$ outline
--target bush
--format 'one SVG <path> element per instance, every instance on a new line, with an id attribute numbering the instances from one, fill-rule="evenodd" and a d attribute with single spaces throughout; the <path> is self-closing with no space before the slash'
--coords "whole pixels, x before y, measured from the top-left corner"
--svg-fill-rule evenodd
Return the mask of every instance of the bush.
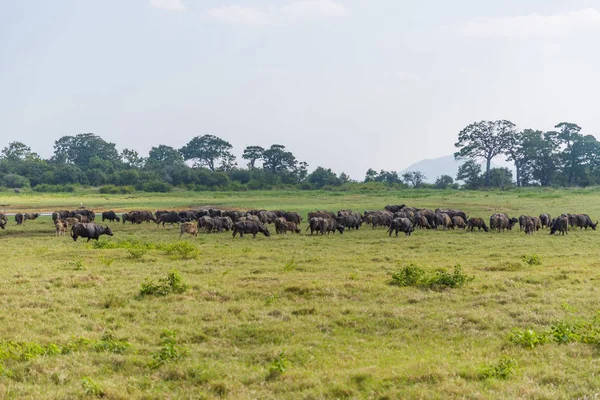
<path id="1" fill-rule="evenodd" d="M 185 348 L 176 345 L 176 336 L 174 332 L 166 329 L 161 335 L 161 348 L 156 352 L 152 354 L 152 360 L 149 366 L 152 369 L 156 369 L 167 363 L 179 360 L 187 355 L 187 351 Z"/>
<path id="2" fill-rule="evenodd" d="M 42 184 L 38 184 L 32 189 L 36 192 L 45 193 L 71 193 L 75 192 L 75 186 L 73 185 L 58 185 Z"/>
<path id="3" fill-rule="evenodd" d="M 147 182 L 142 186 L 142 190 L 146 192 L 164 193 L 168 193 L 172 190 L 172 186 L 165 182 L 157 181 L 150 181 L 152 182 Z"/>
<path id="4" fill-rule="evenodd" d="M 549 339 L 548 335 L 543 333 L 539 333 L 532 329 L 523 330 L 516 328 L 509 334 L 509 340 L 513 343 L 517 344 L 529 349 L 532 349 L 540 345 L 547 343 Z"/>
<path id="5" fill-rule="evenodd" d="M 16 188 L 27 188 L 31 185 L 30 184 L 29 180 L 25 177 L 20 175 L 14 174 L 8 174 L 3 177 L 4 183 L 6 187 L 15 189 Z"/>
<path id="6" fill-rule="evenodd" d="M 481 370 L 480 375 L 482 379 L 496 378 L 497 379 L 508 379 L 515 371 L 517 366 L 517 362 L 513 359 L 503 355 L 497 363 L 484 366 Z"/>
<path id="7" fill-rule="evenodd" d="M 536 265 L 541 265 L 541 259 L 539 255 L 535 254 L 530 254 L 532 255 L 523 255 L 522 260 L 526 263 L 531 266 Z"/>
<path id="8" fill-rule="evenodd" d="M 167 277 L 159 279 L 158 284 L 147 277 L 141 285 L 140 294 L 142 296 L 150 295 L 163 296 L 173 293 L 177 294 L 185 292 L 189 286 L 184 283 L 182 278 L 178 271 L 173 270 L 168 273 Z"/>
<path id="9" fill-rule="evenodd" d="M 390 274 L 392 279 L 390 284 L 405 287 L 410 286 L 422 288 L 428 288 L 434 290 L 442 290 L 448 288 L 458 288 L 463 286 L 474 279 L 474 276 L 469 276 L 462 273 L 462 267 L 457 264 L 454 268 L 453 273 L 449 273 L 445 270 L 439 269 L 432 272 L 428 272 L 419 266 L 414 264 L 410 264 L 397 272 Z"/>
<path id="10" fill-rule="evenodd" d="M 99 188 L 99 193 L 104 194 L 130 194 L 135 192 L 137 190 L 132 186 L 120 186 L 110 185 L 106 185 Z"/>

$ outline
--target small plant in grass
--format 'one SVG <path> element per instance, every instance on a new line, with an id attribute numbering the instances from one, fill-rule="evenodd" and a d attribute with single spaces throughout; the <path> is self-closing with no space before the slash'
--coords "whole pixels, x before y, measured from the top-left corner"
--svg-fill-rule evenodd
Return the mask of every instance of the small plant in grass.
<path id="1" fill-rule="evenodd" d="M 143 248 L 130 248 L 129 250 L 128 248 L 129 258 L 135 261 L 140 261 L 142 260 L 144 255 L 146 254 L 147 250 Z"/>
<path id="2" fill-rule="evenodd" d="M 532 255 L 524 255 L 522 256 L 522 260 L 526 263 L 531 266 L 536 265 L 541 265 L 541 259 L 539 255 L 535 254 L 530 254 Z"/>
<path id="3" fill-rule="evenodd" d="M 488 379 L 492 378 L 505 380 L 515 373 L 517 367 L 517 363 L 515 359 L 509 357 L 504 355 L 500 359 L 497 363 L 489 364 L 481 368 L 480 375 L 481 379 Z"/>
<path id="4" fill-rule="evenodd" d="M 113 334 L 109 331 L 106 331 L 101 340 L 95 342 L 93 346 L 96 351 L 100 352 L 115 353 L 119 354 L 124 352 L 132 346 L 129 342 L 115 338 Z"/>
<path id="5" fill-rule="evenodd" d="M 267 305 L 271 305 L 274 301 L 278 300 L 280 296 L 276 293 L 268 296 L 267 297 L 265 300 L 265 304 Z"/>
<path id="6" fill-rule="evenodd" d="M 104 397 L 106 394 L 99 384 L 95 382 L 89 377 L 85 377 L 81 379 L 81 384 L 84 391 L 85 395 L 93 397 Z"/>
<path id="7" fill-rule="evenodd" d="M 549 338 L 547 334 L 543 333 L 539 333 L 532 329 L 526 329 L 524 330 L 516 328 L 509 334 L 509 340 L 513 343 L 517 344 L 529 349 L 532 349 L 538 346 L 549 342 Z"/>
<path id="8" fill-rule="evenodd" d="M 463 286 L 474 279 L 474 276 L 469 276 L 462 273 L 462 267 L 458 264 L 454 267 L 454 271 L 450 273 L 443 269 L 439 269 L 432 272 L 428 272 L 416 264 L 411 264 L 391 274 L 391 284 L 404 287 L 409 286 L 439 290 L 447 288 L 458 288 Z"/>
<path id="9" fill-rule="evenodd" d="M 179 242 L 170 243 L 162 247 L 167 255 L 172 255 L 179 259 L 185 260 L 194 259 L 198 257 L 199 253 L 198 249 L 192 243 L 183 241 L 177 241 Z"/>
<path id="10" fill-rule="evenodd" d="M 114 259 L 103 256 L 100 256 L 100 259 L 101 263 L 107 267 L 109 267 L 113 264 L 114 260 Z"/>
<path id="11" fill-rule="evenodd" d="M 174 332 L 166 329 L 161 335 L 161 339 L 160 343 L 161 345 L 160 349 L 152 354 L 152 360 L 148 366 L 152 369 L 156 369 L 167 363 L 175 362 L 186 356 L 188 352 L 186 349 L 180 346 L 176 345 L 176 336 Z"/>
<path id="12" fill-rule="evenodd" d="M 141 286 L 140 293 L 141 296 L 151 295 L 164 296 L 172 293 L 177 294 L 185 292 L 189 286 L 183 282 L 183 279 L 177 270 L 171 270 L 166 277 L 159 279 L 157 283 L 148 278 L 145 279 Z"/>
<path id="13" fill-rule="evenodd" d="M 560 344 L 564 344 L 572 342 L 577 342 L 581 341 L 582 337 L 578 332 L 579 330 L 577 324 L 571 324 L 564 322 L 560 322 L 555 324 L 551 328 L 551 336 L 553 341 Z"/>
<path id="14" fill-rule="evenodd" d="M 281 376 L 287 370 L 289 361 L 285 356 L 285 350 L 280 353 L 270 365 L 268 371 L 267 380 L 272 380 L 277 378 Z"/>
<path id="15" fill-rule="evenodd" d="M 73 266 L 74 270 L 75 270 L 79 271 L 84 270 L 83 262 L 80 260 L 74 260 L 69 263 Z"/>
<path id="16" fill-rule="evenodd" d="M 293 258 L 287 262 L 284 266 L 284 271 L 288 272 L 296 269 L 297 267 L 295 260 L 295 258 Z"/>

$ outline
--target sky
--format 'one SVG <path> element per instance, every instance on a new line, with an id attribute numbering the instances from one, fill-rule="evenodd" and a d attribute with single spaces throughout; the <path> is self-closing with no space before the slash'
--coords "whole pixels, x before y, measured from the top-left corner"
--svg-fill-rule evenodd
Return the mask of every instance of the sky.
<path id="1" fill-rule="evenodd" d="M 505 0 L 498 2 L 475 0 L 440 1 L 359 0 L 0 0 L 0 148 L 12 141 L 23 141 L 44 158 L 52 155 L 54 141 L 64 135 L 92 132 L 117 145 L 117 149 L 133 148 L 145 156 L 153 145 L 164 144 L 179 148 L 195 136 L 211 134 L 231 142 L 238 159 L 247 145 L 283 144 L 301 161 L 307 161 L 311 169 L 321 165 L 361 180 L 368 168 L 400 171 L 416 161 L 453 154 L 459 131 L 471 122 L 487 119 L 509 119 L 520 127 L 548 130 L 561 121 L 578 123 L 586 134 L 600 135 L 599 105 L 597 98 L 600 91 L 600 0 Z"/>

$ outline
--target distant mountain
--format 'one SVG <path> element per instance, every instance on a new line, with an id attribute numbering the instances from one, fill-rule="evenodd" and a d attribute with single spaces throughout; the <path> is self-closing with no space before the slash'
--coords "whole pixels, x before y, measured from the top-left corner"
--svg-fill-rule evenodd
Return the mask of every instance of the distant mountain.
<path id="1" fill-rule="evenodd" d="M 423 160 L 413 164 L 399 173 L 400 175 L 410 171 L 421 171 L 426 177 L 425 182 L 432 183 L 441 175 L 448 175 L 455 179 L 458 171 L 459 166 L 463 164 L 465 160 L 455 160 L 454 155 L 449 155 L 440 158 Z M 514 176 L 514 170 L 512 164 L 500 165 L 492 163 L 492 168 L 507 167 L 513 172 L 513 178 Z M 479 163 L 483 166 L 482 170 L 485 169 L 484 163 Z"/>

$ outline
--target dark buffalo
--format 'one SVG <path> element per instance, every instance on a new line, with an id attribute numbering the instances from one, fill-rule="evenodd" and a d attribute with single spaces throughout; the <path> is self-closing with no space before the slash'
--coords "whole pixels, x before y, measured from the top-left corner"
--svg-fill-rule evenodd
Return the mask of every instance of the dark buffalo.
<path id="1" fill-rule="evenodd" d="M 315 231 L 318 233 L 321 232 L 321 222 L 325 219 L 321 217 L 311 217 L 309 220 L 309 225 L 306 230 L 310 229 L 311 233 L 312 236 Z"/>
<path id="2" fill-rule="evenodd" d="M 17 225 L 22 225 L 24 221 L 24 215 L 20 213 L 17 213 L 15 216 L 15 221 Z"/>
<path id="3" fill-rule="evenodd" d="M 398 232 L 404 232 L 406 236 L 410 236 L 414 229 L 411 221 L 407 218 L 397 218 L 393 220 L 391 225 L 388 231 L 390 238 L 394 231 L 397 238 L 398 236 Z"/>
<path id="4" fill-rule="evenodd" d="M 311 218 L 335 218 L 335 214 L 332 212 L 331 212 L 319 210 L 318 211 L 310 212 L 308 213 L 308 217 L 309 221 Z"/>
<path id="5" fill-rule="evenodd" d="M 102 212 L 102 222 L 104 222 L 106 220 L 113 222 L 115 221 L 120 222 L 120 218 L 118 217 L 114 211 L 104 211 L 106 212 Z"/>
<path id="6" fill-rule="evenodd" d="M 468 220 L 466 213 L 461 210 L 455 209 L 436 209 L 435 212 L 436 214 L 440 213 L 444 213 L 448 215 L 451 219 L 457 216 L 462 218 L 464 222 Z"/>
<path id="7" fill-rule="evenodd" d="M 534 219 L 530 219 L 526 222 L 525 226 L 525 230 L 524 228 L 526 234 L 531 235 L 534 233 L 535 229 L 535 224 L 533 220 Z"/>
<path id="8" fill-rule="evenodd" d="M 559 232 L 563 234 L 562 235 L 568 234 L 568 232 L 569 218 L 566 216 L 562 216 L 555 219 L 551 227 L 550 235 L 551 234 L 552 236 L 555 232 Z"/>
<path id="9" fill-rule="evenodd" d="M 156 220 L 157 226 L 160 226 L 161 223 L 164 228 L 166 223 L 168 223 L 172 226 L 174 224 L 179 224 L 183 222 L 185 222 L 181 217 L 179 213 L 174 211 L 173 211 L 165 213 L 161 213 Z"/>
<path id="10" fill-rule="evenodd" d="M 206 233 L 210 233 L 214 230 L 215 226 L 215 222 L 213 217 L 207 216 L 202 216 L 202 217 L 198 219 L 197 223 L 198 225 L 198 229 L 204 229 Z M 218 218 L 220 217 L 216 217 L 214 218 Z"/>
<path id="11" fill-rule="evenodd" d="M 575 214 L 571 216 L 571 218 L 574 223 L 573 222 L 574 227 L 580 227 L 580 231 L 584 228 L 587 230 L 588 227 L 591 227 L 593 230 L 597 230 L 596 229 L 598 222 L 594 224 L 588 214 Z"/>
<path id="12" fill-rule="evenodd" d="M 325 234 L 326 232 L 328 235 L 331 231 L 334 235 L 336 231 L 340 232 L 342 235 L 345 229 L 345 226 L 338 223 L 335 219 L 331 218 L 323 218 L 320 224 L 320 228 L 321 234 Z"/>
<path id="13" fill-rule="evenodd" d="M 540 214 L 539 218 L 541 223 L 542 228 L 551 226 L 551 219 L 552 221 L 550 214 L 549 214 L 543 213 L 545 214 Z"/>
<path id="14" fill-rule="evenodd" d="M 213 218 L 214 225 L 214 229 L 217 233 L 221 233 L 224 230 L 229 232 L 232 228 L 233 222 L 231 218 L 229 217 L 217 217 Z"/>
<path id="15" fill-rule="evenodd" d="M 401 205 L 386 205 L 384 209 L 389 212 L 394 213 L 401 211 L 402 209 L 406 207 L 405 203 Z"/>
<path id="16" fill-rule="evenodd" d="M 466 224 L 464 219 L 463 218 L 459 216 L 454 216 L 456 217 L 452 217 L 452 221 L 453 229 L 455 228 L 460 229 L 464 229 L 466 228 Z"/>
<path id="17" fill-rule="evenodd" d="M 71 229 L 71 235 L 74 241 L 77 241 L 78 237 L 88 238 L 88 242 L 92 239 L 98 240 L 101 235 L 106 235 L 113 236 L 111 229 L 107 226 L 103 226 L 93 223 L 78 223 L 73 225 Z"/>
<path id="18" fill-rule="evenodd" d="M 423 215 L 416 215 L 415 218 L 415 226 L 421 229 L 430 229 L 432 228 L 427 218 Z"/>
<path id="19" fill-rule="evenodd" d="M 234 224 L 233 233 L 233 238 L 239 233 L 240 237 L 243 237 L 244 234 L 252 234 L 254 239 L 258 232 L 262 233 L 269 238 L 270 234 L 268 229 L 262 223 L 255 221 L 239 221 Z"/>
<path id="20" fill-rule="evenodd" d="M 294 212 L 287 212 L 282 216 L 289 222 L 293 222 L 297 224 L 298 225 L 301 223 L 302 219 L 300 215 L 298 213 Z"/>
<path id="21" fill-rule="evenodd" d="M 531 219 L 531 217 L 530 216 L 522 215 L 518 218 L 520 230 L 522 231 L 524 230 L 527 224 Z"/>
<path id="22" fill-rule="evenodd" d="M 486 232 L 488 232 L 488 228 L 482 218 L 474 217 L 473 217 L 468 220 L 467 227 L 468 230 L 473 231 L 476 227 L 479 230 L 483 229 Z"/>
<path id="23" fill-rule="evenodd" d="M 6 225 L 7 225 L 8 221 L 6 217 L 3 213 L 0 213 L 0 227 L 1 229 L 5 229 Z"/>

